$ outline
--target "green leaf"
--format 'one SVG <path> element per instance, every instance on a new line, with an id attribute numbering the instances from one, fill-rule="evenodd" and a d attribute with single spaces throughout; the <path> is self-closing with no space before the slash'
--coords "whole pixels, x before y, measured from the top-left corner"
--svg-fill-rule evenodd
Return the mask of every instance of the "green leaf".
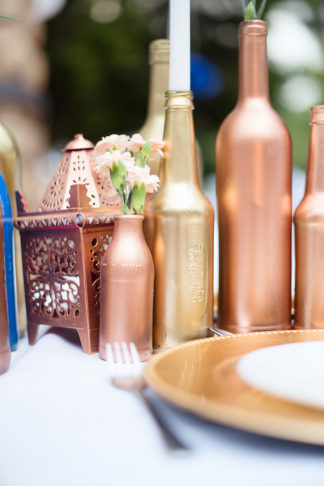
<path id="1" fill-rule="evenodd" d="M 110 171 L 111 180 L 114 188 L 115 188 L 117 192 L 122 193 L 123 191 L 124 182 L 123 179 L 120 174 L 118 165 L 115 163 L 113 163 L 112 167 L 109 169 Z"/>
<path id="2" fill-rule="evenodd" d="M 133 187 L 132 196 L 132 204 L 135 214 L 141 214 L 144 208 L 145 199 L 146 191 L 145 185 L 143 182 L 139 187 L 137 183 L 135 183 Z"/>
<path id="3" fill-rule="evenodd" d="M 123 160 L 119 160 L 118 165 L 118 167 L 119 173 L 122 178 L 126 178 L 128 174 L 128 173 L 127 169 L 125 165 L 122 161 Z"/>
<path id="4" fill-rule="evenodd" d="M 257 12 L 257 15 L 259 19 L 261 19 L 267 2 L 267 0 L 262 0 L 262 1 Z"/>
<path id="5" fill-rule="evenodd" d="M 244 12 L 244 19 L 245 21 L 257 19 L 257 15 L 255 7 L 253 1 L 251 0 L 248 4 Z"/>
<path id="6" fill-rule="evenodd" d="M 135 164 L 136 165 L 142 167 L 143 167 L 148 164 L 147 163 L 149 159 L 151 152 L 151 145 L 149 141 L 146 141 L 142 148 L 138 153 L 136 157 Z"/>

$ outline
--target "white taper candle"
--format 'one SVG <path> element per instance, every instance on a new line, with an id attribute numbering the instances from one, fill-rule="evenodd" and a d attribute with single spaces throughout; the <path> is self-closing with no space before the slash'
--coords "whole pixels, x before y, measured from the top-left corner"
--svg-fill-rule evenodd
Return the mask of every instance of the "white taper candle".
<path id="1" fill-rule="evenodd" d="M 170 48 L 169 90 L 190 90 L 190 0 L 170 0 L 169 7 Z"/>

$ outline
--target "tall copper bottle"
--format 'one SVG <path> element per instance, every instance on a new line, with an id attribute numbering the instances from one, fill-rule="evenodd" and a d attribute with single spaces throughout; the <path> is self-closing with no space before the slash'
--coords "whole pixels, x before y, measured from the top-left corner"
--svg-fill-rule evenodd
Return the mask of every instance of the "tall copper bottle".
<path id="1" fill-rule="evenodd" d="M 306 189 L 304 197 L 297 209 L 294 216 L 296 252 L 295 311 L 295 328 L 324 328 L 324 106 L 314 106 L 311 111 L 311 126 L 307 173 Z"/>
<path id="2" fill-rule="evenodd" d="M 218 207 L 219 241 L 219 326 L 232 332 L 246 332 L 263 330 L 286 329 L 290 328 L 291 284 L 291 221 L 292 217 L 291 196 L 292 161 L 291 140 L 287 127 L 270 105 L 268 83 L 267 46 L 266 42 L 267 24 L 259 19 L 240 23 L 239 30 L 239 92 L 236 106 L 220 127 L 216 142 L 216 180 Z"/>
<path id="3" fill-rule="evenodd" d="M 161 181 L 159 190 L 147 201 L 144 209 L 145 219 L 144 224 L 145 236 L 152 254 L 155 266 L 155 282 L 153 332 L 153 346 L 157 348 L 176 344 L 187 340 L 206 336 L 213 319 L 213 236 L 214 214 L 212 206 L 203 193 L 199 185 L 192 111 L 193 110 L 192 93 L 188 91 L 168 91 L 166 101 L 166 118 L 164 136 L 167 148 L 161 167 L 160 175 Z"/>
<path id="4" fill-rule="evenodd" d="M 4 241 L 3 230 L 3 222 L 2 215 L 0 209 L 0 374 L 4 373 L 8 369 L 10 361 L 10 353 L 9 332 L 9 328 L 7 308 L 6 290 L 5 271 Z"/>
<path id="5" fill-rule="evenodd" d="M 150 357 L 152 350 L 152 325 L 153 303 L 154 273 L 153 260 L 144 238 L 143 229 L 143 215 L 116 215 L 114 219 L 114 229 L 113 238 L 104 256 L 101 267 L 100 312 L 100 327 L 99 350 L 101 359 L 106 359 L 106 344 L 123 343 L 129 343 L 133 342 L 136 346 L 141 360 L 145 361 Z"/>

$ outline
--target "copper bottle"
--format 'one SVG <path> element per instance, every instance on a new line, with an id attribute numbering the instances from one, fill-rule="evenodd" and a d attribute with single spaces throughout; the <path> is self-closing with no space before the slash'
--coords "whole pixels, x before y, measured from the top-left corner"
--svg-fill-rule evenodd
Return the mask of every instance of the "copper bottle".
<path id="1" fill-rule="evenodd" d="M 265 330 L 290 329 L 291 283 L 291 222 L 292 216 L 291 195 L 292 160 L 291 139 L 287 127 L 270 105 L 268 83 L 267 44 L 267 24 L 259 19 L 240 23 L 239 29 L 239 91 L 237 104 L 220 127 L 216 142 L 216 180 L 218 207 L 219 243 L 219 327 L 235 333 Z"/>
<path id="2" fill-rule="evenodd" d="M 324 328 L 324 105 L 313 107 L 311 111 L 311 126 L 307 173 L 306 189 L 304 197 L 297 209 L 294 216 L 296 252 L 295 311 L 295 328 Z"/>
<path id="3" fill-rule="evenodd" d="M 4 373 L 8 369 L 10 361 L 10 353 L 9 332 L 9 328 L 7 308 L 6 290 L 5 273 L 4 247 L 3 226 L 3 221 L 1 211 L 0 212 L 0 374 Z"/>
<path id="4" fill-rule="evenodd" d="M 168 91 L 166 99 L 166 118 L 164 136 L 167 148 L 161 167 L 160 175 L 161 181 L 159 190 L 147 201 L 144 209 L 145 219 L 144 224 L 145 236 L 153 257 L 155 268 L 155 282 L 153 332 L 153 344 L 155 348 L 173 345 L 191 339 L 207 336 L 208 328 L 213 323 L 213 236 L 214 214 L 212 206 L 203 193 L 199 185 L 192 111 L 193 110 L 192 93 L 188 91 Z"/>
<path id="5" fill-rule="evenodd" d="M 143 229 L 143 215 L 115 215 L 114 231 L 112 240 L 104 256 L 101 267 L 100 329 L 99 350 L 101 359 L 106 359 L 106 345 L 125 342 L 135 344 L 142 361 L 149 359 L 152 351 L 152 328 L 154 269 L 152 257 L 144 238 Z"/>

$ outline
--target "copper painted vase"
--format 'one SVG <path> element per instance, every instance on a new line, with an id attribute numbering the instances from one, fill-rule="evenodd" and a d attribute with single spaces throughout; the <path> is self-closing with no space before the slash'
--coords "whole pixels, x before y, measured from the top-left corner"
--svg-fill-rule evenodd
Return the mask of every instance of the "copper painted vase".
<path id="1" fill-rule="evenodd" d="M 141 360 L 144 361 L 148 360 L 152 352 L 152 323 L 153 305 L 154 267 L 152 257 L 144 238 L 143 231 L 143 215 L 115 215 L 114 231 L 112 240 L 104 256 L 101 267 L 100 316 L 100 331 L 99 350 L 101 359 L 106 359 L 106 347 L 108 343 L 112 345 L 123 342 L 135 344 Z"/>
<path id="2" fill-rule="evenodd" d="M 290 328 L 291 292 L 291 228 L 292 218 L 291 195 L 292 160 L 291 139 L 287 127 L 271 106 L 269 99 L 267 53 L 267 24 L 259 19 L 240 23 L 239 30 L 239 91 L 237 104 L 220 127 L 216 142 L 216 176 L 219 234 L 219 326 L 232 332 L 243 332 L 286 329 Z"/>
<path id="3" fill-rule="evenodd" d="M 311 115 L 311 128 L 307 172 L 307 177 L 305 194 L 295 213 L 294 220 L 295 225 L 296 261 L 295 306 L 295 328 L 324 328 L 324 199 L 324 106 L 319 105 L 312 108 Z"/>

